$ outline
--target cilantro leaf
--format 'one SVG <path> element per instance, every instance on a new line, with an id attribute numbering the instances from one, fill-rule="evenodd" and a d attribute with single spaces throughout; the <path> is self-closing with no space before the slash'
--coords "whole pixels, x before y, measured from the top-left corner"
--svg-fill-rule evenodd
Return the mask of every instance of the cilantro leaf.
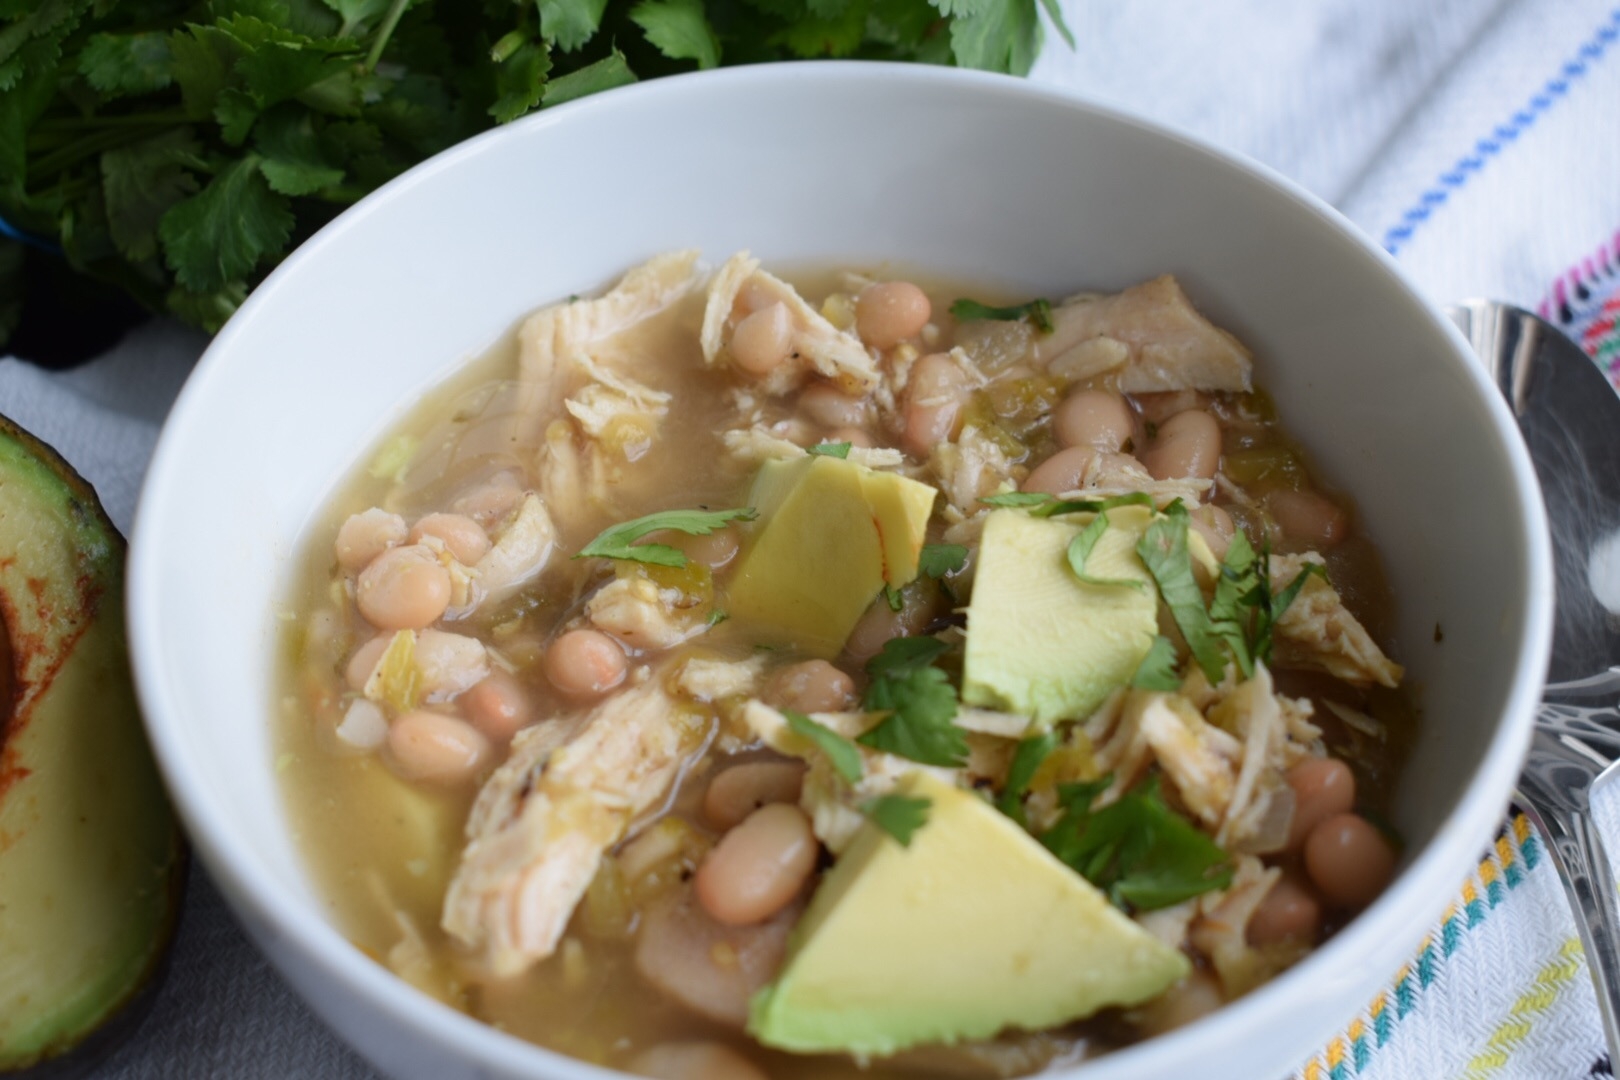
<path id="1" fill-rule="evenodd" d="M 1133 675 L 1131 685 L 1136 688 L 1157 691 L 1178 691 L 1182 682 L 1176 671 L 1177 658 L 1174 644 L 1167 638 L 1159 634 L 1155 639 Z"/>
<path id="2" fill-rule="evenodd" d="M 185 165 L 198 162 L 200 147 L 187 128 L 175 128 L 137 143 L 104 151 L 100 160 L 103 189 L 109 233 L 120 251 L 132 261 L 140 262 L 154 258 L 159 251 L 158 230 L 160 221 L 170 208 L 198 190 L 198 181 Z"/>
<path id="3" fill-rule="evenodd" d="M 914 834 L 927 823 L 932 804 L 926 797 L 911 797 L 894 794 L 888 794 L 863 802 L 859 807 L 862 813 L 875 825 L 887 833 L 904 847 L 908 847 Z"/>
<path id="4" fill-rule="evenodd" d="M 1044 493 L 1013 491 L 979 498 L 979 502 L 993 507 L 1004 508 L 1026 508 L 1039 506 L 1056 501 L 1054 496 Z"/>
<path id="5" fill-rule="evenodd" d="M 260 158 L 251 153 L 223 168 L 204 189 L 173 206 L 162 218 L 159 230 L 167 262 L 181 284 L 193 292 L 209 292 L 250 273 L 267 254 L 281 249 L 290 235 L 294 220 L 285 197 L 273 191 L 259 169 Z"/>
<path id="6" fill-rule="evenodd" d="M 855 743 L 802 713 L 786 709 L 782 711 L 791 730 L 815 744 L 820 751 L 825 754 L 836 772 L 850 784 L 858 783 L 864 774 L 863 762 Z"/>
<path id="7" fill-rule="evenodd" d="M 1060 35 L 1071 50 L 1076 48 L 1076 41 L 1071 31 L 1064 20 L 1059 0 L 1041 0 L 1042 6 L 1051 22 L 1058 31 Z"/>
<path id="8" fill-rule="evenodd" d="M 146 32 L 133 34 L 95 34 L 86 43 L 79 60 L 79 71 L 92 86 L 110 97 L 154 92 L 169 86 L 173 79 L 171 54 L 166 33 Z"/>
<path id="9" fill-rule="evenodd" d="M 573 558 L 599 557 L 633 561 L 678 568 L 686 566 L 686 556 L 676 548 L 661 544 L 636 545 L 635 541 L 653 532 L 671 530 L 690 535 L 707 535 L 733 521 L 752 521 L 757 515 L 753 508 L 738 508 L 718 511 L 688 510 L 661 511 L 610 527 L 584 546 Z"/>
<path id="10" fill-rule="evenodd" d="M 968 550 L 965 546 L 954 544 L 926 544 L 922 547 L 919 557 L 919 570 L 928 577 L 937 579 L 962 570 L 966 563 Z"/>
<path id="11" fill-rule="evenodd" d="M 867 19 L 867 1 L 863 0 L 849 3 L 829 3 L 824 0 L 808 0 L 809 15 L 794 21 L 778 38 L 796 56 L 805 58 L 849 56 L 859 48 L 865 35 Z"/>
<path id="12" fill-rule="evenodd" d="M 968 750 L 963 732 L 953 722 L 958 709 L 957 695 L 943 671 L 931 664 L 947 647 L 935 637 L 894 638 L 866 666 L 872 679 L 862 700 L 867 711 L 887 713 L 884 719 L 856 740 L 865 746 L 921 763 L 949 767 L 965 762 Z"/>
<path id="13" fill-rule="evenodd" d="M 1263 577 L 1262 587 L 1268 599 L 1260 611 L 1260 622 L 1254 637 L 1253 652 L 1257 660 L 1268 661 L 1274 644 L 1274 631 L 1276 623 L 1294 602 L 1311 576 L 1318 576 L 1327 581 L 1326 567 L 1319 563 L 1307 561 L 1289 584 L 1272 597 L 1270 593 L 1269 556 L 1266 556 L 1267 572 Z"/>
<path id="14" fill-rule="evenodd" d="M 1035 0 L 986 0 L 978 11 L 955 19 L 951 24 L 950 37 L 953 56 L 959 66 L 1023 76 L 1028 74 L 1040 49 L 1043 33 L 1035 8 Z M 1050 329 L 1036 322 L 1043 331 Z"/>
<path id="15" fill-rule="evenodd" d="M 882 595 L 891 611 L 898 613 L 903 609 L 903 595 L 901 591 L 890 585 L 884 584 Z"/>
<path id="16" fill-rule="evenodd" d="M 1039 298 L 1023 304 L 1000 307 L 993 307 L 974 300 L 962 298 L 953 302 L 949 309 L 951 314 L 960 321 L 980 320 L 1019 321 L 1027 317 L 1035 327 L 1044 333 L 1050 333 L 1053 328 L 1051 320 L 1051 304 L 1047 299 Z"/>
<path id="17" fill-rule="evenodd" d="M 1023 802 L 1029 786 L 1040 767 L 1056 748 L 1058 740 L 1055 732 L 1047 731 L 1022 739 L 1018 744 L 1002 791 L 997 800 L 998 810 L 1022 826 L 1027 826 Z"/>
<path id="18" fill-rule="evenodd" d="M 615 49 L 608 56 L 585 67 L 548 81 L 542 97 L 542 105 L 549 107 L 606 90 L 637 82 L 636 77 L 629 67 L 622 53 Z"/>
<path id="19" fill-rule="evenodd" d="M 1099 500 L 1052 500 L 1030 509 L 1031 516 L 1043 518 L 1082 512 L 1101 513 L 1117 507 L 1138 506 L 1155 507 L 1154 498 L 1146 493 L 1134 492 L 1104 498 Z"/>
<path id="20" fill-rule="evenodd" d="M 566 53 L 577 50 L 594 36 L 601 22 L 607 0 L 538 0 L 541 32 L 549 42 Z"/>
<path id="21" fill-rule="evenodd" d="M 1107 807 L 1093 811 L 1090 804 L 1111 784 L 1111 776 L 1085 784 L 1065 785 L 1060 789 L 1065 809 L 1059 821 L 1038 839 L 1058 858 L 1106 893 L 1117 906 L 1139 912 L 1167 907 L 1229 884 L 1234 870 L 1228 856 L 1210 838 L 1168 807 L 1159 792 L 1157 777 L 1149 779 Z"/>
<path id="22" fill-rule="evenodd" d="M 1253 676 L 1254 664 L 1248 633 L 1254 606 L 1263 593 L 1269 598 L 1269 591 L 1262 587 L 1261 578 L 1264 573 L 1246 536 L 1239 530 L 1232 538 L 1221 567 L 1209 608 L 1211 624 L 1215 631 L 1227 644 L 1243 678 Z"/>
<path id="23" fill-rule="evenodd" d="M 946 643 L 937 638 L 928 636 L 894 638 L 888 641 L 878 655 L 871 658 L 866 665 L 867 673 L 875 678 L 905 673 L 931 664 L 948 650 Z"/>
<path id="24" fill-rule="evenodd" d="M 294 196 L 308 195 L 340 183 L 346 174 L 331 162 L 316 133 L 312 118 L 306 110 L 278 108 L 266 114 L 256 126 L 254 146 L 263 159 L 260 168 L 273 189 L 283 194 Z"/>
<path id="25" fill-rule="evenodd" d="M 821 442 L 806 449 L 809 455 L 830 457 L 840 459 L 847 459 L 853 444 L 845 440 L 844 442 Z"/>
<path id="26" fill-rule="evenodd" d="M 1138 554 L 1158 585 L 1160 593 L 1196 660 L 1212 684 L 1219 684 L 1225 674 L 1226 657 L 1222 639 L 1213 625 L 1193 573 L 1187 545 L 1188 514 L 1178 501 L 1167 508 L 1166 515 L 1150 525 L 1137 545 Z"/>
<path id="27" fill-rule="evenodd" d="M 642 0 L 629 12 L 629 18 L 641 27 L 648 41 L 670 59 L 696 61 L 700 69 L 714 68 L 720 64 L 721 47 L 706 18 L 702 0 Z"/>
<path id="28" fill-rule="evenodd" d="M 1109 522 L 1106 511 L 1099 511 L 1093 521 L 1072 539 L 1067 549 L 1066 556 L 1071 569 L 1079 580 L 1088 584 L 1107 587 L 1130 587 L 1145 591 L 1146 583 L 1136 579 L 1099 577 L 1088 574 L 1084 568 L 1091 552 L 1108 528 Z"/>
<path id="29" fill-rule="evenodd" d="M 543 42 L 526 42 L 495 68 L 497 97 L 489 109 L 489 114 L 499 123 L 506 123 L 530 111 L 541 103 L 551 64 L 550 52 Z"/>

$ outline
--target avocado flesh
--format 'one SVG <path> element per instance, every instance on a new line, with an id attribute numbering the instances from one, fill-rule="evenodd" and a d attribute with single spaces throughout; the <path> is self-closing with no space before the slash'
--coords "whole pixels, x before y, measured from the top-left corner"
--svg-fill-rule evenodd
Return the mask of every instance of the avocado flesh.
<path id="1" fill-rule="evenodd" d="M 1068 563 L 1067 548 L 1091 518 L 1042 519 L 1011 509 L 995 510 L 986 518 L 972 598 L 968 610 L 962 693 L 964 703 L 1028 716 L 1039 723 L 1088 717 L 1114 690 L 1129 683 L 1157 633 L 1158 590 L 1134 549 L 1155 515 L 1146 507 L 1128 506 L 1108 510 L 1109 526 L 1086 559 L 1086 573 L 1097 578 L 1139 581 L 1140 587 L 1081 582 Z"/>
<path id="2" fill-rule="evenodd" d="M 0 611 L 9 648 L 0 669 L 8 679 L 0 743 L 0 1073 L 22 1069 L 67 1053 L 115 1016 L 152 980 L 173 935 L 186 868 L 185 845 L 145 741 L 128 666 L 123 603 L 124 545 L 87 484 L 45 446 L 0 417 Z"/>
<path id="3" fill-rule="evenodd" d="M 724 603 L 730 616 L 765 634 L 774 634 L 813 656 L 829 658 L 839 653 L 853 628 L 885 585 L 898 588 L 914 579 L 936 490 L 923 483 L 829 456 L 812 455 L 763 465 L 748 499 L 761 521 L 740 562 Z"/>
<path id="4" fill-rule="evenodd" d="M 1096 889 L 983 799 L 920 771 L 902 778 L 899 793 L 930 800 L 930 818 L 905 847 L 868 822 L 825 877 L 791 939 L 782 974 L 752 1000 L 748 1030 L 765 1045 L 802 1053 L 833 1052 L 885 1055 L 916 1045 L 986 1039 L 1009 1027 L 1040 1030 L 1090 1015 L 1107 1006 L 1137 1004 L 1156 996 L 1191 969 L 1187 958 L 1126 917 Z"/>

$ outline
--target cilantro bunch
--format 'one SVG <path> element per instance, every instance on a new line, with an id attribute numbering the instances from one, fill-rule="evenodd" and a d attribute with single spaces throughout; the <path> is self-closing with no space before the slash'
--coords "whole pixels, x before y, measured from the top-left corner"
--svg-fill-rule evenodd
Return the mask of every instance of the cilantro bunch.
<path id="1" fill-rule="evenodd" d="M 111 282 L 153 310 L 166 310 L 205 329 L 216 330 L 283 256 L 346 206 L 419 161 L 498 122 L 636 80 L 696 68 L 797 58 L 850 57 L 931 62 L 1022 74 L 1031 66 L 1043 36 L 1035 0 L 0 0 L 0 345 L 16 326 L 23 304 L 23 243 L 60 255 L 77 271 Z M 1055 0 L 1039 0 L 1066 39 Z"/>

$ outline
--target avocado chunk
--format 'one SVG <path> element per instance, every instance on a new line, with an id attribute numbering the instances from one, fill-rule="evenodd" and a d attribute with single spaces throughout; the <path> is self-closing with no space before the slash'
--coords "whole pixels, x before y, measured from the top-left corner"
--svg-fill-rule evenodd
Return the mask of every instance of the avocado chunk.
<path id="1" fill-rule="evenodd" d="M 898 588 L 914 579 L 936 491 L 926 484 L 829 456 L 809 455 L 792 460 L 767 462 L 757 475 L 749 501 L 759 514 L 759 524 L 732 581 L 726 603 L 728 613 L 767 634 L 776 633 L 813 656 L 830 657 L 838 653 L 853 628 L 884 584 Z"/>
<path id="2" fill-rule="evenodd" d="M 1035 840 L 982 799 L 923 772 L 913 772 L 900 780 L 900 793 L 931 800 L 930 817 L 905 848 L 869 822 L 826 875 L 790 942 L 780 977 L 752 1000 L 748 1029 L 762 1044 L 793 1051 L 887 1055 L 915 1045 L 985 1039 L 1008 1027 L 1039 1030 L 1091 1015 L 1103 1007 L 1144 1003 L 1190 972 L 1188 959 L 1116 910 L 1099 890 L 1059 862 Z"/>
<path id="3" fill-rule="evenodd" d="M 1109 525 L 1086 559 L 1085 570 L 1091 577 L 1140 581 L 1143 587 L 1092 584 L 1079 579 L 1070 566 L 1066 550 L 1091 517 L 1043 519 L 1015 510 L 995 510 L 986 519 L 967 621 L 962 697 L 965 703 L 1025 715 L 1040 723 L 1088 717 L 1112 691 L 1128 683 L 1157 635 L 1158 590 L 1134 549 L 1155 515 L 1147 507 L 1127 506 L 1108 510 Z"/>
<path id="4" fill-rule="evenodd" d="M 108 1030 L 133 1027 L 129 1005 L 153 981 L 175 930 L 186 866 L 184 843 L 144 737 L 127 659 L 123 601 L 124 544 L 88 485 L 48 448 L 0 417 L 0 606 L 5 712 L 0 718 L 0 1072 L 18 1070 L 67 1053 L 118 1015 Z"/>

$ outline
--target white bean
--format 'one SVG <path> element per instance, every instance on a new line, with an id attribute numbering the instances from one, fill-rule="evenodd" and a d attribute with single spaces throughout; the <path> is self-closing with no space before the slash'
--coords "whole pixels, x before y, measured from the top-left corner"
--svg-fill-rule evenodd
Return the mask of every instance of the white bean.
<path id="1" fill-rule="evenodd" d="M 407 533 L 404 518 L 375 507 L 349 517 L 339 528 L 334 545 L 335 555 L 341 567 L 348 572 L 357 572 L 383 552 L 406 541 Z"/>

